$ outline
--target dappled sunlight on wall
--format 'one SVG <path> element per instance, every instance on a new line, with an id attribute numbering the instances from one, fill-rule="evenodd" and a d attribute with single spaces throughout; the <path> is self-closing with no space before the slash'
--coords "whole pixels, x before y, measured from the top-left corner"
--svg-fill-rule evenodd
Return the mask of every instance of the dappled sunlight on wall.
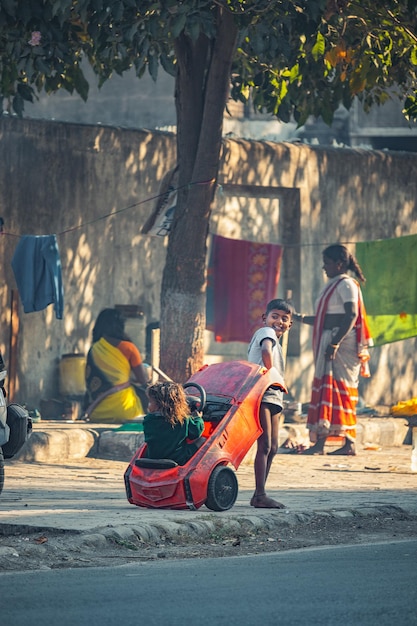
<path id="1" fill-rule="evenodd" d="M 88 329 L 93 321 L 94 288 L 100 269 L 100 257 L 93 250 L 95 246 L 94 239 L 89 243 L 87 233 L 78 233 L 65 234 L 66 243 L 63 264 L 65 289 L 67 293 L 73 296 L 72 306 L 67 306 L 64 319 L 65 337 L 73 337 L 80 333 L 80 329 Z M 82 341 L 73 339 L 71 343 L 64 342 L 64 350 L 70 353 L 79 351 L 83 353 L 85 349 Z"/>
<path id="2" fill-rule="evenodd" d="M 243 191 L 235 190 L 226 186 L 224 192 L 225 199 L 218 211 L 214 206 L 211 232 L 216 234 L 234 239 L 248 240 L 257 242 L 276 243 L 279 239 L 278 223 L 279 219 L 279 204 L 278 189 L 275 197 L 259 197 L 250 195 L 256 192 L 256 185 L 252 188 L 247 188 Z"/>
<path id="3" fill-rule="evenodd" d="M 11 119 L 0 119 L 0 157 L 7 167 L 0 168 L 0 215 L 7 215 L 7 228 L 14 237 L 3 237 L 0 250 L 5 282 L 0 288 L 0 336 L 7 354 L 9 348 L 11 291 L 16 287 L 9 263 L 19 235 L 57 233 L 61 258 L 65 293 L 64 320 L 56 320 L 52 306 L 39 313 L 25 315 L 19 302 L 17 401 L 54 397 L 58 388 L 57 368 L 62 354 L 78 352 L 85 354 L 91 343 L 91 331 L 100 309 L 110 305 L 134 306 L 142 311 L 146 324 L 160 320 L 160 287 L 168 240 L 141 234 L 141 228 L 152 212 L 162 178 L 176 163 L 176 139 L 171 133 Z M 210 230 L 224 236 L 283 244 L 282 289 L 290 285 L 300 312 L 311 315 L 317 295 L 324 283 L 321 254 L 325 245 L 339 241 L 364 241 L 417 233 L 417 160 L 415 155 L 316 147 L 287 143 L 225 139 Z M 417 376 L 415 360 L 416 339 L 381 347 L 373 352 L 372 376 L 365 389 L 373 403 L 384 397 L 400 401 L 412 387 L 417 395 Z M 300 401 L 306 401 L 312 377 L 311 328 L 291 329 L 291 334 L 299 333 L 300 356 L 290 357 L 288 382 Z M 234 355 L 225 343 L 223 359 Z"/>

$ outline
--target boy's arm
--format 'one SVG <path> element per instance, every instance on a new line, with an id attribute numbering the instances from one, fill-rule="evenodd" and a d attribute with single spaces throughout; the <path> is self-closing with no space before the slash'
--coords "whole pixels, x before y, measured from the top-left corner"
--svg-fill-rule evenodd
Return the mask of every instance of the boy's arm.
<path id="1" fill-rule="evenodd" d="M 273 346 L 274 346 L 272 338 L 265 338 L 261 344 L 261 349 L 263 365 L 269 370 L 273 367 Z"/>

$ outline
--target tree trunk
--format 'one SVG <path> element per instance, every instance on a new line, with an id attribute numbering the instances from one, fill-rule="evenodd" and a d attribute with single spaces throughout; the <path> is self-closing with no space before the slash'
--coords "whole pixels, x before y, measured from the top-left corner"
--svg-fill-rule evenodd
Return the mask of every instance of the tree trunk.
<path id="1" fill-rule="evenodd" d="M 229 92 L 231 67 L 236 45 L 237 29 L 231 14 L 219 8 L 217 38 L 213 43 L 201 35 L 195 43 L 183 35 L 176 42 L 178 69 L 176 84 L 177 130 L 177 148 L 179 171 L 179 186 L 178 199 L 168 245 L 166 263 L 163 274 L 161 296 L 161 369 L 178 382 L 183 382 L 203 364 L 206 296 L 206 266 L 207 240 L 212 199 L 217 179 L 222 138 L 223 116 Z"/>

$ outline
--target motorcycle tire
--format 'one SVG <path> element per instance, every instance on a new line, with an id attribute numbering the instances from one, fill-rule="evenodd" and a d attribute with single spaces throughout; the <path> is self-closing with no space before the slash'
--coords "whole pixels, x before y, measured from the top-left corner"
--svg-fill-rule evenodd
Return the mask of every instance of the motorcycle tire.
<path id="1" fill-rule="evenodd" d="M 32 425 L 32 421 L 28 413 L 27 409 L 15 403 L 10 403 L 7 408 L 7 424 L 10 429 L 9 439 L 7 443 L 3 444 L 3 455 L 5 459 L 13 458 L 21 449 L 31 433 Z"/>
<path id="2" fill-rule="evenodd" d="M 4 484 L 4 458 L 2 449 L 0 446 L 0 495 L 2 491 Z"/>

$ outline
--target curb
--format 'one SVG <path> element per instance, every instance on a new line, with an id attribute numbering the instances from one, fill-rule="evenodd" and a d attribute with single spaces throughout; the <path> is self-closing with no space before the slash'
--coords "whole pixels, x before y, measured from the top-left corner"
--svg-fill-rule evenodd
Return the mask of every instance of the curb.
<path id="1" fill-rule="evenodd" d="M 351 524 L 366 518 L 376 518 L 380 524 L 387 520 L 391 521 L 417 517 L 417 507 L 410 510 L 394 505 L 384 504 L 378 506 L 358 506 L 352 508 L 294 512 L 289 509 L 277 510 L 257 509 L 252 512 L 226 515 L 219 515 L 209 511 L 194 519 L 187 517 L 178 522 L 160 517 L 152 522 L 138 522 L 134 524 L 110 524 L 83 530 L 67 529 L 60 531 L 78 537 L 77 542 L 80 546 L 101 548 L 108 542 L 161 543 L 167 542 L 173 545 L 184 539 L 206 540 L 220 532 L 225 537 L 235 537 L 244 538 L 260 532 L 278 532 L 319 521 Z M 7 524 L 0 524 L 0 535 L 36 532 L 56 531 L 56 527 L 41 526 L 22 524 Z M 0 557 L 3 550 L 0 546 Z"/>
<path id="2" fill-rule="evenodd" d="M 406 517 L 417 517 L 417 510 L 411 511 L 392 505 L 384 505 L 377 507 L 362 507 L 324 511 L 294 512 L 287 509 L 271 514 L 267 511 L 263 514 L 238 514 L 240 516 L 220 517 L 208 512 L 206 516 L 195 520 L 185 519 L 180 522 L 164 519 L 160 519 L 154 523 L 143 523 L 97 527 L 89 531 L 80 531 L 76 533 L 79 537 L 78 544 L 92 547 L 103 547 L 106 542 L 158 543 L 167 541 L 172 545 L 179 542 L 185 537 L 188 541 L 192 538 L 203 540 L 221 532 L 224 537 L 235 537 L 244 538 L 258 532 L 267 531 L 273 533 L 308 524 L 320 520 L 351 524 L 353 520 L 357 522 L 365 518 L 377 518 L 379 523 L 383 523 L 384 519 L 390 520 L 395 519 L 402 520 Z"/>
<path id="3" fill-rule="evenodd" d="M 81 459 L 87 457 L 93 457 L 111 460 L 129 462 L 136 450 L 143 441 L 143 433 L 126 431 L 121 433 L 114 429 L 119 425 L 101 426 L 93 428 L 87 422 L 82 427 L 75 422 L 63 425 L 58 422 L 46 425 L 41 422 L 34 424 L 34 430 L 26 443 L 14 459 L 28 462 L 51 463 Z M 407 420 L 403 418 L 358 418 L 357 433 L 357 444 L 365 446 L 398 447 L 405 443 L 409 435 L 409 426 Z M 286 424 L 280 430 L 279 443 L 280 447 L 289 436 L 299 442 L 308 445 L 309 439 L 305 424 Z M 256 444 L 254 444 L 243 460 L 243 464 L 252 464 L 256 453 Z"/>
<path id="4" fill-rule="evenodd" d="M 68 460 L 78 460 L 90 456 L 94 456 L 95 449 L 96 451 L 98 438 L 92 431 L 78 428 L 72 430 L 62 430 L 58 429 L 45 432 L 34 430 L 18 454 L 13 457 L 14 459 L 29 462 L 50 463 Z"/>

